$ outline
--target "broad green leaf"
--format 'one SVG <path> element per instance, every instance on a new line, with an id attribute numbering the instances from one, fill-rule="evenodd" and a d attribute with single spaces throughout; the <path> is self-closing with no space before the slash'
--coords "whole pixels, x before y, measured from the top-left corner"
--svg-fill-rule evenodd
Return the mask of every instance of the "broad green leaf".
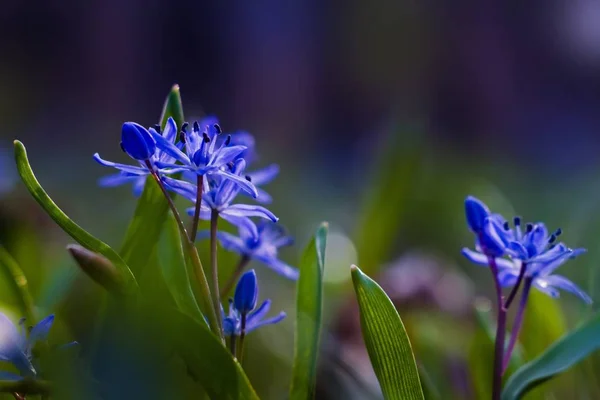
<path id="1" fill-rule="evenodd" d="M 82 228 L 73 221 L 57 206 L 40 185 L 35 176 L 29 164 L 25 147 L 20 141 L 14 141 L 15 153 L 15 157 L 18 171 L 26 187 L 34 198 L 57 224 L 68 234 L 80 244 L 87 249 L 101 254 L 109 260 L 118 270 L 128 292 L 132 292 L 136 290 L 137 284 L 133 274 L 126 263 L 110 246 L 96 238 Z"/>
<path id="2" fill-rule="evenodd" d="M 143 270 L 152 254 L 151 249 L 158 243 L 162 227 L 168 208 L 167 202 L 157 184 L 153 181 L 152 177 L 148 177 L 143 193 L 139 200 L 132 220 L 128 228 L 120 253 L 136 275 Z M 168 118 L 173 117 L 178 127 L 182 126 L 184 119 L 180 93 L 178 85 L 174 85 L 166 99 L 160 119 L 161 126 L 163 129 Z"/>
<path id="3" fill-rule="evenodd" d="M 593 352 L 600 348 L 600 314 L 596 316 L 572 332 L 566 335 L 555 343 L 538 357 L 525 365 L 512 375 L 506 383 L 502 395 L 502 400 L 515 400 L 520 398 L 524 393 L 538 385 L 560 373 L 565 371 L 582 360 Z"/>
<path id="4" fill-rule="evenodd" d="M 188 315 L 201 324 L 207 324 L 196 301 L 190 281 L 190 275 L 187 268 L 182 246 L 180 233 L 176 222 L 172 213 L 168 212 L 166 221 L 158 248 L 158 256 L 161 271 L 167 286 L 179 310 Z"/>
<path id="5" fill-rule="evenodd" d="M 168 323 L 168 330 L 180 355 L 185 362 L 190 373 L 206 391 L 210 398 L 216 399 L 259 400 L 241 366 L 232 356 L 217 337 L 203 324 L 199 323 L 190 317 L 175 310 L 170 310 L 165 318 Z"/>
<path id="6" fill-rule="evenodd" d="M 385 399 L 411 400 L 424 399 L 418 371 L 409 339 L 399 314 L 388 296 L 376 282 L 361 272 L 358 267 L 352 266 L 352 277 L 360 312 L 360 318 L 363 337 L 372 365 L 381 387 Z"/>
<path id="7" fill-rule="evenodd" d="M 322 319 L 322 305 L 323 275 L 328 224 L 323 222 L 305 250 L 300 265 L 300 275 L 297 285 L 297 314 L 294 357 L 292 377 L 290 392 L 290 399 L 306 400 L 314 396 L 316 374 Z"/>
<path id="8" fill-rule="evenodd" d="M 35 319 L 34 305 L 32 297 L 29 292 L 27 279 L 19 265 L 3 246 L 0 245 L 0 272 L 4 278 L 4 280 L 9 286 L 16 303 L 19 304 L 21 313 L 32 323 Z"/>

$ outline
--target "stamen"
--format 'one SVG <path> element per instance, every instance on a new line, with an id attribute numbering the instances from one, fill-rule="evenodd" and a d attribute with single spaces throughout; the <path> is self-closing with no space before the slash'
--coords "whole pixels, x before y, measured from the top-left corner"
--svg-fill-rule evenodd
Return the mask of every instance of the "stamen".
<path id="1" fill-rule="evenodd" d="M 245 178 L 248 182 L 252 182 L 252 179 L 250 175 L 246 175 Z"/>
<path id="2" fill-rule="evenodd" d="M 513 220 L 514 221 L 514 225 L 516 226 L 520 226 L 521 222 L 521 217 L 517 216 L 515 216 Z"/>
<path id="3" fill-rule="evenodd" d="M 179 138 L 182 143 L 186 143 L 186 139 L 185 138 L 186 133 L 183 129 L 180 133 Z"/>
<path id="4" fill-rule="evenodd" d="M 225 141 L 224 146 L 229 146 L 229 145 L 231 142 L 231 135 L 228 135 Z"/>
<path id="5" fill-rule="evenodd" d="M 556 247 L 556 244 L 552 244 L 549 248 L 550 250 Z"/>
<path id="6" fill-rule="evenodd" d="M 530 233 L 533 229 L 533 224 L 531 223 L 527 223 L 526 228 L 527 232 Z"/>
<path id="7" fill-rule="evenodd" d="M 188 122 L 184 122 L 182 125 L 181 130 L 182 132 L 186 133 L 186 130 L 189 125 L 189 123 Z"/>
<path id="8" fill-rule="evenodd" d="M 209 143 L 210 141 L 210 137 L 206 134 L 208 133 L 203 133 L 203 139 L 205 143 Z"/>
<path id="9" fill-rule="evenodd" d="M 552 243 L 556 241 L 556 235 L 554 234 L 552 234 L 549 239 L 548 242 L 548 243 Z"/>
<path id="10" fill-rule="evenodd" d="M 558 237 L 559 236 L 562 234 L 562 230 L 563 229 L 559 228 L 554 232 L 554 235 Z"/>
<path id="11" fill-rule="evenodd" d="M 234 166 L 233 160 L 232 162 L 230 162 L 226 165 L 228 166 L 230 170 L 233 170 Z"/>
<path id="12" fill-rule="evenodd" d="M 222 129 L 221 128 L 218 124 L 214 124 L 214 126 L 213 126 L 217 134 L 221 134 L 222 133 Z"/>
<path id="13" fill-rule="evenodd" d="M 199 125 L 197 121 L 194 121 L 193 126 L 193 131 L 195 132 L 199 132 L 200 128 L 199 130 Z"/>
<path id="14" fill-rule="evenodd" d="M 506 220 L 503 225 L 504 229 L 508 231 L 510 228 L 509 224 Z"/>
<path id="15" fill-rule="evenodd" d="M 160 134 L 161 132 L 161 128 L 160 124 L 156 124 L 155 123 L 154 128 L 157 132 L 158 133 Z"/>

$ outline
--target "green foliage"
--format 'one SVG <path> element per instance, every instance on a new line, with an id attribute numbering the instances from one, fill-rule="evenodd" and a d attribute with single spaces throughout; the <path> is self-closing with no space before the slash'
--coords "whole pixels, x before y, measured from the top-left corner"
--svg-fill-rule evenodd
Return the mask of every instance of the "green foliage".
<path id="1" fill-rule="evenodd" d="M 600 347 L 600 314 L 596 316 L 577 329 L 562 338 L 551 346 L 538 357 L 525 365 L 512 375 L 505 385 L 502 396 L 502 400 L 515 400 L 528 391 L 547 380 L 568 369 L 582 360 Z"/>
<path id="2" fill-rule="evenodd" d="M 15 156 L 17 167 L 20 177 L 31 194 L 34 198 L 57 224 L 68 234 L 80 244 L 87 249 L 101 254 L 109 260 L 117 269 L 121 277 L 128 292 L 132 292 L 136 290 L 137 284 L 133 274 L 126 263 L 110 246 L 96 238 L 82 228 L 69 218 L 51 199 L 38 182 L 29 164 L 25 147 L 20 141 L 14 141 Z"/>
<path id="3" fill-rule="evenodd" d="M 0 245 L 0 272 L 4 280 L 10 287 L 12 296 L 19 305 L 21 313 L 32 323 L 35 321 L 35 316 L 33 300 L 28 288 L 28 282 L 26 277 L 19 265 L 3 246 Z"/>
<path id="4" fill-rule="evenodd" d="M 410 400 L 424 399 L 418 371 L 408 336 L 399 315 L 390 299 L 378 284 L 360 271 L 357 266 L 352 266 L 352 277 L 360 311 L 360 317 L 363 336 L 372 365 L 381 387 L 385 399 L 397 399 Z"/>
<path id="5" fill-rule="evenodd" d="M 167 286 L 179 310 L 188 315 L 201 324 L 206 324 L 194 295 L 192 288 L 181 241 L 181 236 L 173 214 L 168 211 L 167 218 L 159 244 L 158 253 L 159 262 L 161 271 Z"/>
<path id="6" fill-rule="evenodd" d="M 322 305 L 323 275 L 328 227 L 328 223 L 322 223 L 315 235 L 305 250 L 300 265 L 300 275 L 297 286 L 297 313 L 294 360 L 290 395 L 291 399 L 303 400 L 313 397 L 314 393 L 322 318 Z"/>

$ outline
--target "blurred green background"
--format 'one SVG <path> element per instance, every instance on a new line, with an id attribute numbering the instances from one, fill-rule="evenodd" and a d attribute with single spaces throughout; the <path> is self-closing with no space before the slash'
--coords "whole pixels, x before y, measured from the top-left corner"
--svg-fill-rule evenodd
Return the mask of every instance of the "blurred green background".
<path id="1" fill-rule="evenodd" d="M 492 288 L 488 270 L 471 265 L 460 256 L 460 249 L 473 241 L 464 221 L 462 200 L 469 193 L 481 198 L 496 211 L 563 228 L 565 242 L 572 247 L 585 247 L 590 251 L 561 270 L 599 302 L 600 177 L 598 164 L 600 113 L 600 8 L 593 0 L 512 2 L 489 0 L 479 2 L 347 1 L 231 2 L 159 1 L 49 2 L 37 5 L 7 0 L 0 11 L 0 110 L 0 241 L 24 268 L 40 314 L 56 312 L 59 320 L 50 340 L 77 339 L 85 359 L 103 291 L 78 270 L 64 248 L 71 241 L 41 210 L 18 181 L 12 162 L 12 140 L 17 138 L 27 145 L 31 162 L 40 182 L 68 215 L 103 241 L 118 247 L 136 204 L 129 188 L 100 189 L 95 181 L 108 172 L 91 159 L 96 151 L 108 159 L 127 161 L 118 146 L 121 123 L 130 120 L 152 126 L 158 119 L 164 97 L 173 83 L 180 84 L 186 119 L 217 114 L 225 131 L 246 130 L 256 135 L 260 167 L 273 162 L 281 165 L 280 177 L 267 188 L 275 199 L 271 208 L 296 239 L 296 245 L 281 254 L 293 266 L 320 221 L 330 221 L 327 253 L 325 306 L 326 324 L 319 369 L 317 399 L 379 398 L 378 388 L 360 335 L 357 310 L 350 283 L 349 265 L 355 263 L 378 280 L 394 300 L 408 328 L 422 374 L 438 388 L 440 399 L 482 399 L 491 364 L 489 345 L 473 313 L 475 302 L 483 311 Z M 262 298 L 273 298 L 274 309 L 288 312 L 286 321 L 251 334 L 245 365 L 247 373 L 262 399 L 286 398 L 293 352 L 294 285 L 257 264 Z M 528 309 L 521 349 L 525 361 L 540 353 L 548 344 L 595 312 L 567 294 L 557 301 L 537 296 Z M 562 377 L 535 390 L 528 398 L 600 398 L 600 389 L 592 378 L 598 373 L 599 355 Z M 16 319 L 15 305 L 2 298 L 6 290 L 0 281 L 1 308 Z M 220 257 L 224 277 L 236 258 L 223 253 Z M 206 260 L 208 243 L 198 245 Z"/>

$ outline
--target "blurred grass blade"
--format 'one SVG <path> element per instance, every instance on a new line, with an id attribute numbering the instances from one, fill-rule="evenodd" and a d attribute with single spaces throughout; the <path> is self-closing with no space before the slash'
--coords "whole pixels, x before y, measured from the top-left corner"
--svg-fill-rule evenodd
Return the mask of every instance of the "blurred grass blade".
<path id="1" fill-rule="evenodd" d="M 152 177 L 148 177 L 143 193 L 139 200 L 132 220 L 127 230 L 120 254 L 130 267 L 135 275 L 142 271 L 147 263 L 152 253 L 149 249 L 152 249 L 159 240 L 163 222 L 166 217 L 168 206 L 158 185 L 153 181 Z M 160 121 L 163 130 L 168 117 L 173 117 L 179 130 L 182 126 L 184 119 L 181 99 L 178 85 L 174 85 L 166 98 Z"/>
<path id="2" fill-rule="evenodd" d="M 197 303 L 193 293 L 187 266 L 182 246 L 180 233 L 174 217 L 171 212 L 167 212 L 167 219 L 159 244 L 158 250 L 159 266 L 167 286 L 179 310 L 188 315 L 201 324 L 207 324 Z"/>
<path id="3" fill-rule="evenodd" d="M 381 387 L 385 399 L 411 400 L 416 399 L 422 400 L 424 397 L 415 360 L 409 339 L 401 319 L 393 304 L 387 295 L 377 283 L 361 272 L 358 267 L 352 266 L 352 277 L 360 312 L 361 325 L 363 336 L 372 365 Z"/>
<path id="4" fill-rule="evenodd" d="M 190 373 L 206 391 L 210 398 L 215 399 L 255 400 L 259 399 L 251 385 L 240 364 L 235 360 L 217 337 L 205 325 L 201 325 L 190 317 L 175 310 L 168 310 L 165 315 L 165 321 L 168 321 L 168 333 L 172 338 L 179 353 L 185 362 Z"/>
<path id="5" fill-rule="evenodd" d="M 525 365 L 513 374 L 505 385 L 502 396 L 502 400 L 515 400 L 534 387 L 562 372 L 565 371 L 586 357 L 592 352 L 600 348 L 600 315 L 597 315 L 574 331 L 566 335 L 561 339 L 555 343 L 538 357 Z"/>
<path id="6" fill-rule="evenodd" d="M 327 223 L 322 223 L 305 250 L 300 265 L 300 275 L 297 285 L 297 316 L 295 338 L 295 346 L 292 379 L 290 391 L 290 399 L 297 400 L 305 400 L 314 397 L 315 383 L 322 317 L 322 304 L 323 276 L 328 225 Z"/>
<path id="7" fill-rule="evenodd" d="M 101 254 L 113 263 L 121 274 L 128 292 L 133 292 L 137 286 L 134 276 L 126 263 L 110 246 L 96 238 L 83 229 L 69 218 L 52 200 L 40 185 L 35 176 L 29 164 L 25 147 L 20 141 L 14 141 L 15 155 L 18 171 L 25 185 L 31 194 L 47 213 L 63 230 L 84 247 L 90 250 Z"/>
<path id="8" fill-rule="evenodd" d="M 32 324 L 35 320 L 34 303 L 28 288 L 28 282 L 26 277 L 17 262 L 8 252 L 4 247 L 0 245 L 0 270 L 4 278 L 4 280 L 10 287 L 16 303 L 19 304 L 21 313 Z"/>

